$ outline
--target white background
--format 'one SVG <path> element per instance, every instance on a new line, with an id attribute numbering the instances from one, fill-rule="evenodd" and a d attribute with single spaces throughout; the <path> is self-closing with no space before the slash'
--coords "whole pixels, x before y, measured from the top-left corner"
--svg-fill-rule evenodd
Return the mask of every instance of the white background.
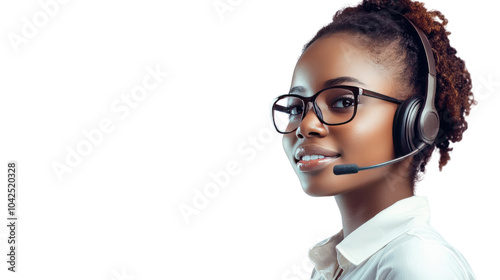
<path id="1" fill-rule="evenodd" d="M 235 1 L 229 1 L 234 7 L 220 16 L 214 7 L 214 1 L 82 1 L 72 0 L 58 6 L 58 10 L 25 41 L 16 47 L 9 41 L 13 33 L 21 37 L 27 21 L 43 21 L 42 1 L 2 1 L 0 5 L 0 121 L 1 137 L 0 148 L 1 182 L 0 279 L 309 279 L 311 264 L 307 262 L 307 251 L 310 246 L 340 230 L 341 223 L 334 197 L 312 198 L 304 193 L 281 147 L 281 137 L 270 129 L 269 106 L 273 98 L 288 91 L 293 69 L 303 45 L 343 6 L 358 1 Z M 417 186 L 417 194 L 427 196 L 431 205 L 432 223 L 467 259 L 480 279 L 491 279 L 497 270 L 496 254 L 500 249 L 497 241 L 500 185 L 497 179 L 499 100 L 498 41 L 494 36 L 497 16 L 486 0 L 460 1 L 428 0 L 425 7 L 442 11 L 448 17 L 451 42 L 471 72 L 478 105 L 468 118 L 469 128 L 451 154 L 451 162 L 439 173 L 436 155 L 431 159 L 425 179 Z M 17 273 L 7 272 L 7 163 L 10 159 L 18 162 L 18 230 Z M 54 162 L 65 164 L 68 151 L 87 141 L 82 131 L 96 130 L 104 119 L 109 119 L 114 127 L 59 181 L 53 167 Z M 112 104 L 121 104 L 120 95 L 129 96 L 148 74 L 147 67 L 170 73 L 125 116 L 112 109 Z M 208 199 L 196 215 L 183 218 L 179 206 L 190 206 L 207 184 L 215 183 L 209 172 L 222 173 L 229 164 L 237 164 L 239 173 L 228 176 L 227 184 Z"/>

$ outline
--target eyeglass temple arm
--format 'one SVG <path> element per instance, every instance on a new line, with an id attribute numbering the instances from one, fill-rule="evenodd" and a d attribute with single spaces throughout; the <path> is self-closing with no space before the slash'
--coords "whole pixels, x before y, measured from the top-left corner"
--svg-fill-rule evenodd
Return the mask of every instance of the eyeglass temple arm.
<path id="1" fill-rule="evenodd" d="M 289 107 L 285 107 L 277 104 L 276 103 L 273 107 L 275 110 L 283 112 L 288 113 L 290 112 L 290 108 Z"/>
<path id="2" fill-rule="evenodd" d="M 374 92 L 366 90 L 362 90 L 362 93 L 360 94 L 376 98 L 394 103 L 400 104 L 404 102 L 404 100 L 402 100 L 394 98 L 384 95 Z"/>

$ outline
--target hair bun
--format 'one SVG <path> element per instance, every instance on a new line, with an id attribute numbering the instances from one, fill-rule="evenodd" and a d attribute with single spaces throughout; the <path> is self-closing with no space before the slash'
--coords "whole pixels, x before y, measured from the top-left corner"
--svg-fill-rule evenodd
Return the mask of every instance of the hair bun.
<path id="1" fill-rule="evenodd" d="M 378 0 L 364 0 L 361 4 L 362 8 L 366 11 L 378 11 L 387 10 L 389 9 L 394 10 L 404 15 L 405 14 L 410 11 L 407 1 L 388 0 L 384 1 Z"/>

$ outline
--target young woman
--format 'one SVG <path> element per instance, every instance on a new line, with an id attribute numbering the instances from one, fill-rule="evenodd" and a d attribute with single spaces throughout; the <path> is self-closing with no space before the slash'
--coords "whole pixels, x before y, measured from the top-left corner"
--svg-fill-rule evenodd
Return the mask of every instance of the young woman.
<path id="1" fill-rule="evenodd" d="M 414 195 L 414 188 L 435 148 L 440 150 L 439 170 L 449 161 L 450 142 L 460 141 L 467 126 L 465 118 L 475 101 L 472 94 L 470 76 L 463 61 L 456 56 L 456 51 L 449 43 L 445 17 L 439 11 L 427 11 L 422 3 L 405 0 L 397 1 L 365 0 L 359 6 L 346 8 L 336 13 L 331 23 L 324 27 L 305 46 L 294 70 L 290 94 L 278 97 L 273 105 L 273 121 L 278 132 L 283 133 L 283 147 L 305 192 L 312 196 L 334 196 L 341 212 L 343 229 L 335 235 L 310 248 L 309 257 L 314 265 L 311 279 L 474 279 L 474 273 L 464 257 L 440 236 L 429 223 L 429 206 L 425 197 Z M 357 164 L 358 168 L 346 164 Z"/>

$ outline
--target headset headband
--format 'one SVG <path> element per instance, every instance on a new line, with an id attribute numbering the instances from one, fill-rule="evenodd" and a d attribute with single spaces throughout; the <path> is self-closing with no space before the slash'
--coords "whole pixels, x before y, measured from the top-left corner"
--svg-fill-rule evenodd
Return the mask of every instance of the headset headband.
<path id="1" fill-rule="evenodd" d="M 421 140 L 428 144 L 432 144 L 436 138 L 439 130 L 439 117 L 434 104 L 435 100 L 436 84 L 436 70 L 434 57 L 430 43 L 424 32 L 406 17 L 397 11 L 392 9 L 388 9 L 389 12 L 400 16 L 412 26 L 414 31 L 420 40 L 419 40 L 423 48 L 426 58 L 428 72 L 426 93 L 423 108 L 421 109 L 417 127 L 419 135 L 421 136 Z"/>

